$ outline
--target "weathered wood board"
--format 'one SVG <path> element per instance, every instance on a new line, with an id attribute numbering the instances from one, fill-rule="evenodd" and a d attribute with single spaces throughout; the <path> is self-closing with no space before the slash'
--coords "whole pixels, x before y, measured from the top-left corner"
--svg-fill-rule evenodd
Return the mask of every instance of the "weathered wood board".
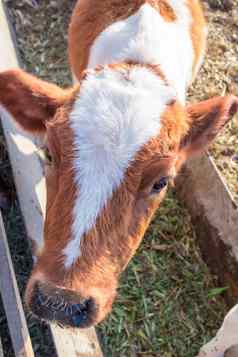
<path id="1" fill-rule="evenodd" d="M 45 180 L 41 160 L 38 154 L 38 149 L 33 138 L 27 135 L 18 129 L 6 112 L 1 110 L 2 124 L 7 144 L 20 204 L 27 232 L 30 239 L 40 244 L 43 236 L 43 219 L 45 211 L 46 198 L 45 187 Z M 63 330 L 60 328 L 52 325 L 51 330 L 57 353 L 59 357 L 91 357 L 101 357 L 102 353 L 94 329 L 73 331 Z M 4 9 L 3 1 L 0 0 L 0 71 L 19 66 L 14 46 L 9 29 L 8 23 Z"/>
<path id="2" fill-rule="evenodd" d="M 34 355 L 28 330 L 20 296 L 16 280 L 13 266 L 8 245 L 5 231 L 2 216 L 0 212 L 0 264 L 1 268 L 0 277 L 0 293 L 2 297 L 3 302 L 10 332 L 13 346 L 16 357 L 34 357 Z"/>
<path id="3" fill-rule="evenodd" d="M 218 276 L 220 285 L 229 287 L 226 293 L 229 302 L 233 304 L 236 300 L 238 296 L 238 206 L 234 201 L 212 158 L 206 155 L 193 160 L 186 165 L 182 173 L 178 178 L 176 183 L 178 196 L 184 201 L 189 210 L 196 230 L 198 242 L 204 259 L 213 273 Z"/>

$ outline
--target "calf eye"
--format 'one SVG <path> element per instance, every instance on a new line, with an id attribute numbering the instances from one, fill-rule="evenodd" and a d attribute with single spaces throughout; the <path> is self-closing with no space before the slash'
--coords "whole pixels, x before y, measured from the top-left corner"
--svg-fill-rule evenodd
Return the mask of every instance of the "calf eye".
<path id="1" fill-rule="evenodd" d="M 49 147 L 45 147 L 44 149 L 45 159 L 47 164 L 50 165 L 53 163 L 52 155 L 51 154 L 48 148 Z"/>
<path id="2" fill-rule="evenodd" d="M 168 184 L 169 178 L 167 177 L 162 177 L 159 181 L 154 183 L 152 190 L 152 194 L 155 194 L 161 192 Z"/>

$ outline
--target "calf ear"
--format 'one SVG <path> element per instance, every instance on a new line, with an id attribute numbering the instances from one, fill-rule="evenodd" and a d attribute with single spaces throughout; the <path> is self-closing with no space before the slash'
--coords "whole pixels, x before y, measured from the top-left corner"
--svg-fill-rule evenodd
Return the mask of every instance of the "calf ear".
<path id="1" fill-rule="evenodd" d="M 198 154 L 207 149 L 209 145 L 214 139 L 219 132 L 230 119 L 237 113 L 238 109 L 238 97 L 232 96 L 226 96 L 224 97 L 216 97 L 196 104 L 188 105 L 187 107 L 187 111 L 190 121 L 190 129 L 188 133 L 181 143 L 181 150 L 189 156 L 191 154 Z"/>
<path id="2" fill-rule="evenodd" d="M 68 96 L 69 91 L 61 89 L 57 86 L 38 79 L 34 76 L 30 75 L 19 69 L 15 69 L 0 73 L 0 103 L 12 116 L 21 127 L 27 131 L 35 133 L 45 132 L 45 125 L 55 114 L 57 108 L 63 104 Z"/>

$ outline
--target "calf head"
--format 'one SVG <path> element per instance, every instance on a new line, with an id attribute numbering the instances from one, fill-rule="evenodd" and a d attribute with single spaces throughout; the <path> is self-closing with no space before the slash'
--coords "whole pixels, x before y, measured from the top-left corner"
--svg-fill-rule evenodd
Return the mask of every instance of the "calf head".
<path id="1" fill-rule="evenodd" d="M 37 253 L 37 260 L 28 285 L 26 296 L 27 303 L 34 314 L 41 318 L 74 327 L 86 327 L 100 322 L 109 312 L 116 294 L 117 284 L 119 276 L 135 252 L 156 209 L 164 197 L 168 185 L 187 158 L 204 151 L 229 119 L 238 111 L 238 99 L 232 96 L 220 97 L 186 107 L 179 103 L 173 90 L 164 80 L 156 68 L 137 65 L 115 65 L 97 69 L 89 73 L 85 73 L 79 85 L 70 89 L 64 90 L 29 75 L 20 70 L 11 70 L 0 74 L 0 102 L 22 128 L 29 132 L 46 134 L 48 148 L 52 159 L 50 164 L 46 166 L 47 198 L 47 208 L 45 226 L 44 246 Z"/>

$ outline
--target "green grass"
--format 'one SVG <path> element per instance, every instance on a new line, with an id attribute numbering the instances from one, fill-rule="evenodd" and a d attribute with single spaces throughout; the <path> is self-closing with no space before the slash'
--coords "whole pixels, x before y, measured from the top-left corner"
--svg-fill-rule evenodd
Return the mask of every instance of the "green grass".
<path id="1" fill-rule="evenodd" d="M 213 336 L 218 328 L 225 314 L 225 306 L 219 295 L 223 290 L 214 290 L 214 284 L 205 264 L 201 260 L 188 214 L 185 209 L 181 207 L 176 199 L 170 194 L 158 212 L 137 254 L 122 277 L 118 297 L 112 312 L 107 321 L 98 328 L 107 357 L 160 356 L 166 357 L 179 356 L 194 357 L 201 346 Z"/>

